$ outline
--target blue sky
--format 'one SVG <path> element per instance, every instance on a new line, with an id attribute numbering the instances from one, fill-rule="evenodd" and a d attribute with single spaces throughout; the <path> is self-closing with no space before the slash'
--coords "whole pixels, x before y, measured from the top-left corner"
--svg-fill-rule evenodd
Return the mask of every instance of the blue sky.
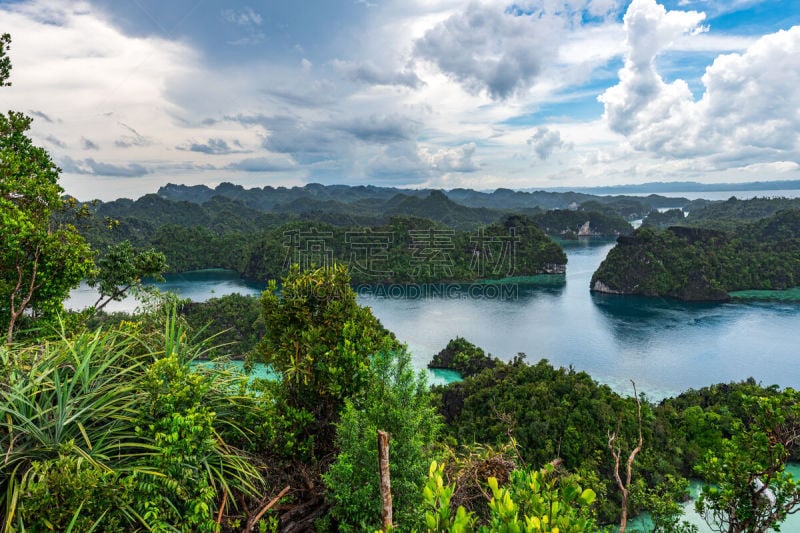
<path id="1" fill-rule="evenodd" d="M 0 1 L 0 32 L 12 33 L 13 87 L 0 89 L 0 107 L 25 111 L 35 118 L 31 136 L 48 149 L 62 169 L 62 186 L 80 199 L 138 197 L 167 182 L 216 184 L 225 180 L 247 186 L 301 185 L 309 182 L 480 189 L 584 186 L 665 181 L 727 182 L 800 178 L 800 3 L 796 0 L 539 0 L 535 1 L 371 0 L 268 2 L 231 0 Z"/>

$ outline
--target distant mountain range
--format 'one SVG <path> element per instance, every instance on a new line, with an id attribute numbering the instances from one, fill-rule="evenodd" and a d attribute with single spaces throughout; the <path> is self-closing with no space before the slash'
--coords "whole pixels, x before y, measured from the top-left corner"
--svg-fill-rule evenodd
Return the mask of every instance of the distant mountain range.
<path id="1" fill-rule="evenodd" d="M 640 184 L 590 187 L 564 187 L 540 189 L 526 189 L 530 191 L 541 190 L 556 192 L 574 192 L 599 195 L 614 194 L 682 193 L 697 192 L 752 191 L 800 190 L 800 180 L 780 180 L 776 181 L 761 181 L 738 183 L 724 183 L 708 184 L 688 181 L 672 182 L 651 182 Z"/>
<path id="2" fill-rule="evenodd" d="M 301 187 L 256 187 L 248 189 L 231 183 L 223 183 L 213 188 L 203 185 L 193 186 L 170 184 L 161 187 L 157 193 L 158 197 L 174 201 L 184 201 L 202 204 L 217 196 L 240 202 L 252 209 L 264 212 L 284 212 L 293 213 L 316 212 L 355 214 L 401 214 L 428 217 L 432 214 L 438 214 L 434 219 L 453 225 L 454 221 L 438 218 L 444 211 L 456 217 L 465 213 L 464 209 L 515 211 L 530 209 L 577 209 L 586 202 L 594 202 L 598 206 L 611 207 L 627 218 L 641 218 L 654 209 L 666 207 L 684 207 L 691 202 L 685 198 L 670 198 L 653 195 L 646 197 L 626 198 L 576 192 L 536 191 L 517 191 L 501 188 L 488 192 L 460 188 L 444 191 L 436 189 L 404 189 L 389 187 L 308 184 Z M 480 222 L 485 223 L 492 219 L 492 215 L 484 210 L 480 215 Z M 625 212 L 616 208 L 625 203 L 629 209 Z M 475 218 L 476 212 L 471 212 L 469 218 Z"/>

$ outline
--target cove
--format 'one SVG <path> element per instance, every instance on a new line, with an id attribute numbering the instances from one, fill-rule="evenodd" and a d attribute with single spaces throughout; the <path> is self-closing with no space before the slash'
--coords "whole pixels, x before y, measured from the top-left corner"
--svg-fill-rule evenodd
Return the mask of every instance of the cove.
<path id="1" fill-rule="evenodd" d="M 653 401 L 688 390 L 720 382 L 738 381 L 751 377 L 765 385 L 800 387 L 800 372 L 797 349 L 800 344 L 800 303 L 776 301 L 740 301 L 718 304 L 688 303 L 665 299 L 590 294 L 589 278 L 613 245 L 613 241 L 584 240 L 562 242 L 568 255 L 567 273 L 557 283 L 545 284 L 514 280 L 503 285 L 503 290 L 475 288 L 471 291 L 455 286 L 438 287 L 435 291 L 409 288 L 377 291 L 356 287 L 360 303 L 370 306 L 382 323 L 410 347 L 416 366 L 423 369 L 434 353 L 440 351 L 452 337 L 461 336 L 506 361 L 523 351 L 532 362 L 545 357 L 556 366 L 574 366 L 625 395 L 632 392 L 630 380 Z M 249 282 L 228 271 L 204 271 L 171 276 L 158 288 L 200 301 L 234 292 L 258 295 L 265 284 Z M 74 292 L 67 305 L 78 309 L 95 301 L 90 288 L 84 286 Z M 134 310 L 136 301 L 114 303 L 118 309 Z"/>
<path id="2" fill-rule="evenodd" d="M 781 302 L 738 302 L 719 304 L 688 303 L 667 299 L 590 294 L 589 287 L 591 275 L 614 244 L 608 241 L 585 240 L 564 243 L 568 258 L 566 280 L 562 286 L 543 286 L 519 284 L 516 298 L 392 298 L 360 293 L 361 302 L 370 306 L 383 324 L 409 345 L 418 365 L 422 366 L 453 337 L 462 336 L 501 359 L 508 360 L 523 351 L 532 362 L 545 357 L 558 366 L 571 366 L 587 372 L 595 379 L 626 395 L 632 392 L 630 380 L 636 381 L 638 389 L 654 400 L 719 382 L 737 381 L 752 377 L 766 385 L 777 384 L 783 387 L 800 385 L 800 368 L 797 364 L 797 347 L 800 340 L 800 304 Z"/>

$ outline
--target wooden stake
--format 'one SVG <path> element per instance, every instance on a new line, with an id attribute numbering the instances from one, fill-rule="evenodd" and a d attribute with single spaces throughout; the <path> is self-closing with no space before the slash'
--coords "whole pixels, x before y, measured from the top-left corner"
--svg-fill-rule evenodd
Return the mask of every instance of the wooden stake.
<path id="1" fill-rule="evenodd" d="M 389 434 L 381 430 L 377 430 L 378 450 L 378 454 L 380 481 L 380 488 L 382 500 L 382 531 L 387 532 L 392 528 L 392 503 L 390 477 L 389 458 Z"/>

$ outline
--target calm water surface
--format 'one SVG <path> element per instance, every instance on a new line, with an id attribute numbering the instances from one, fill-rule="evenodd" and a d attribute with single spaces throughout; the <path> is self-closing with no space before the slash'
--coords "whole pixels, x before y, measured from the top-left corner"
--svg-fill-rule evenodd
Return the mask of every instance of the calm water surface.
<path id="1" fill-rule="evenodd" d="M 591 275 L 612 246 L 612 242 L 582 241 L 565 244 L 569 262 L 565 281 L 558 286 L 543 287 L 515 285 L 516 295 L 502 295 L 482 288 L 470 294 L 464 287 L 449 291 L 449 295 L 432 295 L 403 299 L 397 290 L 359 291 L 360 302 L 371 307 L 378 318 L 410 348 L 420 368 L 453 337 L 462 336 L 493 354 L 507 360 L 523 351 L 532 362 L 545 357 L 558 366 L 572 365 L 622 393 L 631 393 L 630 380 L 636 380 L 638 389 L 654 399 L 714 383 L 745 379 L 751 376 L 763 384 L 800 387 L 798 348 L 800 341 L 800 304 L 770 303 L 687 304 L 671 300 L 591 294 L 588 289 Z M 199 301 L 233 292 L 258 294 L 263 286 L 249 283 L 226 271 L 205 271 L 169 277 L 159 288 Z M 68 305 L 77 308 L 93 303 L 93 292 L 86 286 L 75 291 Z M 114 308 L 132 310 L 136 302 L 119 302 Z"/>
<path id="2" fill-rule="evenodd" d="M 800 387 L 800 366 L 796 365 L 798 343 L 800 339 L 800 305 L 772 303 L 688 304 L 673 300 L 589 294 L 590 277 L 614 243 L 593 241 L 565 244 L 569 260 L 565 284 L 559 288 L 520 287 L 517 299 L 458 299 L 436 298 L 409 300 L 373 297 L 361 297 L 387 327 L 408 343 L 421 364 L 455 336 L 463 336 L 500 358 L 509 359 L 519 352 L 525 352 L 531 361 L 546 358 L 558 366 L 572 365 L 620 391 L 630 392 L 630 378 L 651 398 L 658 398 L 717 382 L 744 379 L 751 376 L 765 384 Z"/>

